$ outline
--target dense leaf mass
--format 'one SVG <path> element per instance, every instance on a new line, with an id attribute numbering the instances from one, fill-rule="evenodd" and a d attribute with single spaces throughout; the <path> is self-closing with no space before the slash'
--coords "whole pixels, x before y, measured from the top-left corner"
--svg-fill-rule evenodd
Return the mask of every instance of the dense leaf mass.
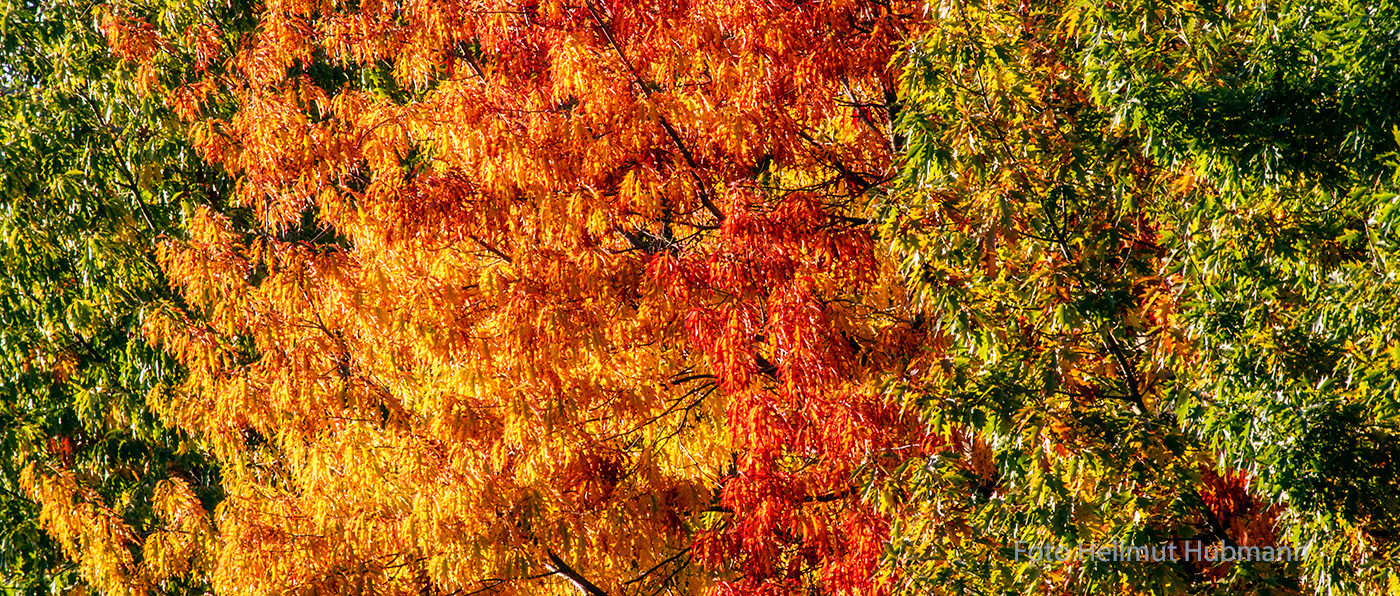
<path id="1" fill-rule="evenodd" d="M 253 5 L 130 1 L 97 7 L 17 4 L 5 34 L 3 314 L 6 406 L 5 516 L 20 521 L 0 551 L 27 553 L 1 570 L 34 589 L 69 582 L 107 593 L 716 595 L 1399 593 L 1400 500 L 1395 264 L 1400 5 L 1393 1 L 983 0 L 575 0 L 270 0 Z M 1029 558 L 1027 547 L 1080 551 L 1092 545 L 1185 551 L 1204 543 L 1196 559 Z M 1222 562 L 1221 552 L 1271 554 Z"/>
<path id="2" fill-rule="evenodd" d="M 0 253 L 0 427 L 0 577 L 8 594 L 55 594 L 88 584 L 119 594 L 159 584 L 164 594 L 199 593 L 205 589 L 202 554 L 212 536 L 206 508 L 219 500 L 218 471 L 185 435 L 159 419 L 146 400 L 146 393 L 161 380 L 179 377 L 177 363 L 143 341 L 141 329 L 148 304 L 173 297 L 154 257 L 158 234 L 180 232 L 180 201 L 221 178 L 182 139 L 181 128 L 155 100 L 145 98 L 90 23 L 91 10 L 71 2 L 0 2 Z"/>
<path id="3" fill-rule="evenodd" d="M 921 343 L 892 263 L 878 260 L 862 213 L 894 170 L 888 104 L 896 84 L 890 58 L 918 24 L 919 6 L 838 3 L 791 5 L 662 3 L 561 5 L 482 3 L 268 4 L 254 32 L 168 93 L 204 156 L 239 179 L 226 210 L 200 209 L 184 241 L 165 244 L 159 259 L 187 305 L 166 307 L 145 329 L 190 372 L 155 397 L 177 425 L 203 438 L 225 466 L 216 590 L 247 593 L 370 585 L 393 593 L 538 590 L 540 576 L 610 593 L 715 585 L 723 594 L 784 591 L 819 582 L 839 592 L 870 593 L 886 520 L 860 501 L 857 481 L 878 472 L 921 431 L 870 382 Z M 115 52 L 137 58 L 173 45 L 132 13 L 107 24 Z"/>

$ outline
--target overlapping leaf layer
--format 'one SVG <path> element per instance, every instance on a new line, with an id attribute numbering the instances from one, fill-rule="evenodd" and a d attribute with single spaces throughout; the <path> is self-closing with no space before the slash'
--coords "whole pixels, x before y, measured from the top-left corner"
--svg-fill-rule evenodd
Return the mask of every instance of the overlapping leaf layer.
<path id="1" fill-rule="evenodd" d="M 58 443 L 24 442 L 15 504 L 35 512 L 89 586 L 111 593 L 164 593 L 178 580 L 226 594 L 683 594 L 748 595 L 1297 593 L 1396 590 L 1395 337 L 1391 320 L 1397 6 L 1392 3 L 1113 2 L 698 1 L 272 0 L 253 7 L 117 4 L 94 13 L 125 88 L 145 99 L 173 144 L 187 143 L 205 164 L 117 166 L 116 188 L 144 207 L 162 188 L 183 189 L 183 208 L 158 211 L 169 236 L 111 260 L 153 263 L 139 279 L 169 281 L 141 295 L 137 334 L 161 350 L 131 357 L 171 368 L 138 405 L 219 466 L 220 499 L 201 498 L 181 476 L 151 479 L 138 508 L 99 490 Z M 1024 546 L 1183 546 L 1192 541 L 1220 548 L 1308 548 L 1301 561 L 1029 560 Z M 51 348 L 38 373 L 66 384 L 73 369 Z M 98 227 L 134 214 L 102 211 Z"/>

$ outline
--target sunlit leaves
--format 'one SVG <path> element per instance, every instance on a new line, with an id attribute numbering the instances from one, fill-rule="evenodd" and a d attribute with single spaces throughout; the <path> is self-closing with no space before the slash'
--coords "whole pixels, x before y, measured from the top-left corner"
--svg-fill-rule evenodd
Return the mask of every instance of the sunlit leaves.
<path id="1" fill-rule="evenodd" d="M 900 200 L 891 203 L 886 220 L 907 274 L 932 320 L 954 337 L 952 358 L 930 364 L 928 378 L 892 386 L 945 433 L 981 432 L 998 456 L 993 485 L 961 458 L 936 458 L 892 491 L 914 495 L 907 509 L 927 515 L 896 528 L 895 565 L 920 563 L 910 589 L 951 584 L 960 592 L 1015 590 L 1052 593 L 1063 583 L 1088 592 L 1359 590 L 1386 585 L 1391 504 L 1375 494 L 1393 484 L 1388 346 L 1388 217 L 1391 137 L 1393 101 L 1383 89 L 1392 79 L 1394 8 L 1338 2 L 1276 8 L 1248 3 L 946 4 L 943 15 L 954 23 L 914 45 L 904 82 L 912 103 L 900 125 L 910 141 Z M 1284 565 L 1090 565 L 1017 562 L 1008 548 L 1014 540 L 1067 546 L 1111 540 L 1153 545 L 1194 536 L 1312 546 L 1312 558 Z"/>
<path id="2" fill-rule="evenodd" d="M 208 536 L 192 533 L 208 521 L 204 501 L 217 499 L 217 476 L 183 437 L 160 423 L 145 399 L 146 391 L 179 368 L 140 338 L 145 306 L 168 292 L 153 256 L 157 235 L 172 231 L 180 220 L 179 202 L 191 196 L 217 192 L 216 178 L 171 128 L 171 116 L 140 95 L 144 76 L 113 57 L 93 23 L 99 16 L 90 5 L 52 2 L 4 5 L 0 117 L 0 205 L 0 393 L 4 393 L 0 488 L 5 516 L 0 558 L 6 587 L 22 593 L 48 593 L 81 585 L 114 593 L 137 593 L 158 588 L 168 594 L 200 589 Z"/>
<path id="3" fill-rule="evenodd" d="M 263 7 L 254 33 L 219 51 L 210 40 L 226 23 L 203 23 L 182 38 L 172 26 L 180 18 L 131 6 L 107 30 L 119 53 L 156 34 L 166 55 L 194 57 L 194 71 L 165 68 L 158 79 L 204 156 L 239 180 L 227 201 L 191 210 L 187 237 L 163 245 L 158 259 L 182 298 L 159 307 L 144 331 L 191 371 L 186 381 L 159 394 L 164 414 L 205 441 L 227 467 L 216 589 L 227 592 L 380 590 L 388 593 L 599 590 L 619 594 L 714 588 L 726 593 L 792 592 L 819 585 L 835 593 L 878 593 L 873 573 L 887 521 L 860 500 L 859 483 L 893 464 L 918 425 L 878 397 L 874 384 L 893 363 L 906 362 L 928 336 L 912 326 L 895 264 L 879 255 L 865 209 L 895 172 L 890 119 L 899 109 L 890 62 L 900 42 L 923 23 L 920 3 L 323 3 L 275 2 Z"/>

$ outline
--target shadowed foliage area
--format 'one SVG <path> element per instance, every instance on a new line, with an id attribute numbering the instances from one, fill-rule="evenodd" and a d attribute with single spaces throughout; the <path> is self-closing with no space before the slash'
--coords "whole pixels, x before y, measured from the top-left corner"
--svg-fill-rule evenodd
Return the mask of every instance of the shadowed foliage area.
<path id="1" fill-rule="evenodd" d="M 101 8 L 89 3 L 5 1 L 0 53 L 0 289 L 0 567 L 7 594 L 49 594 L 102 584 L 100 568 L 111 558 L 142 562 L 149 575 L 125 579 L 158 587 L 164 593 L 201 592 L 200 560 L 188 558 L 176 543 L 200 538 L 180 533 L 197 527 L 221 497 L 218 471 L 184 435 L 161 422 L 146 398 L 158 382 L 179 377 L 182 370 L 167 356 L 147 345 L 139 330 L 151 303 L 170 294 L 154 256 L 159 236 L 178 231 L 190 206 L 225 183 L 188 148 L 160 100 L 140 95 L 140 75 L 112 57 L 98 26 Z"/>
<path id="2" fill-rule="evenodd" d="M 957 340 L 931 376 L 891 384 L 891 390 L 953 436 L 943 454 L 914 466 L 888 487 L 899 520 L 887 561 L 910 593 L 1383 594 L 1397 585 L 1397 380 L 1395 209 L 1400 6 L 1392 2 L 1149 2 L 938 3 L 946 26 L 913 45 L 901 88 L 911 104 L 897 129 L 909 139 L 902 179 L 883 219 L 911 285 L 932 317 Z M 1179 554 L 1189 540 L 1234 547 L 1294 546 L 1308 555 L 1284 561 L 1032 561 L 1016 546 L 1177 545 Z"/>

